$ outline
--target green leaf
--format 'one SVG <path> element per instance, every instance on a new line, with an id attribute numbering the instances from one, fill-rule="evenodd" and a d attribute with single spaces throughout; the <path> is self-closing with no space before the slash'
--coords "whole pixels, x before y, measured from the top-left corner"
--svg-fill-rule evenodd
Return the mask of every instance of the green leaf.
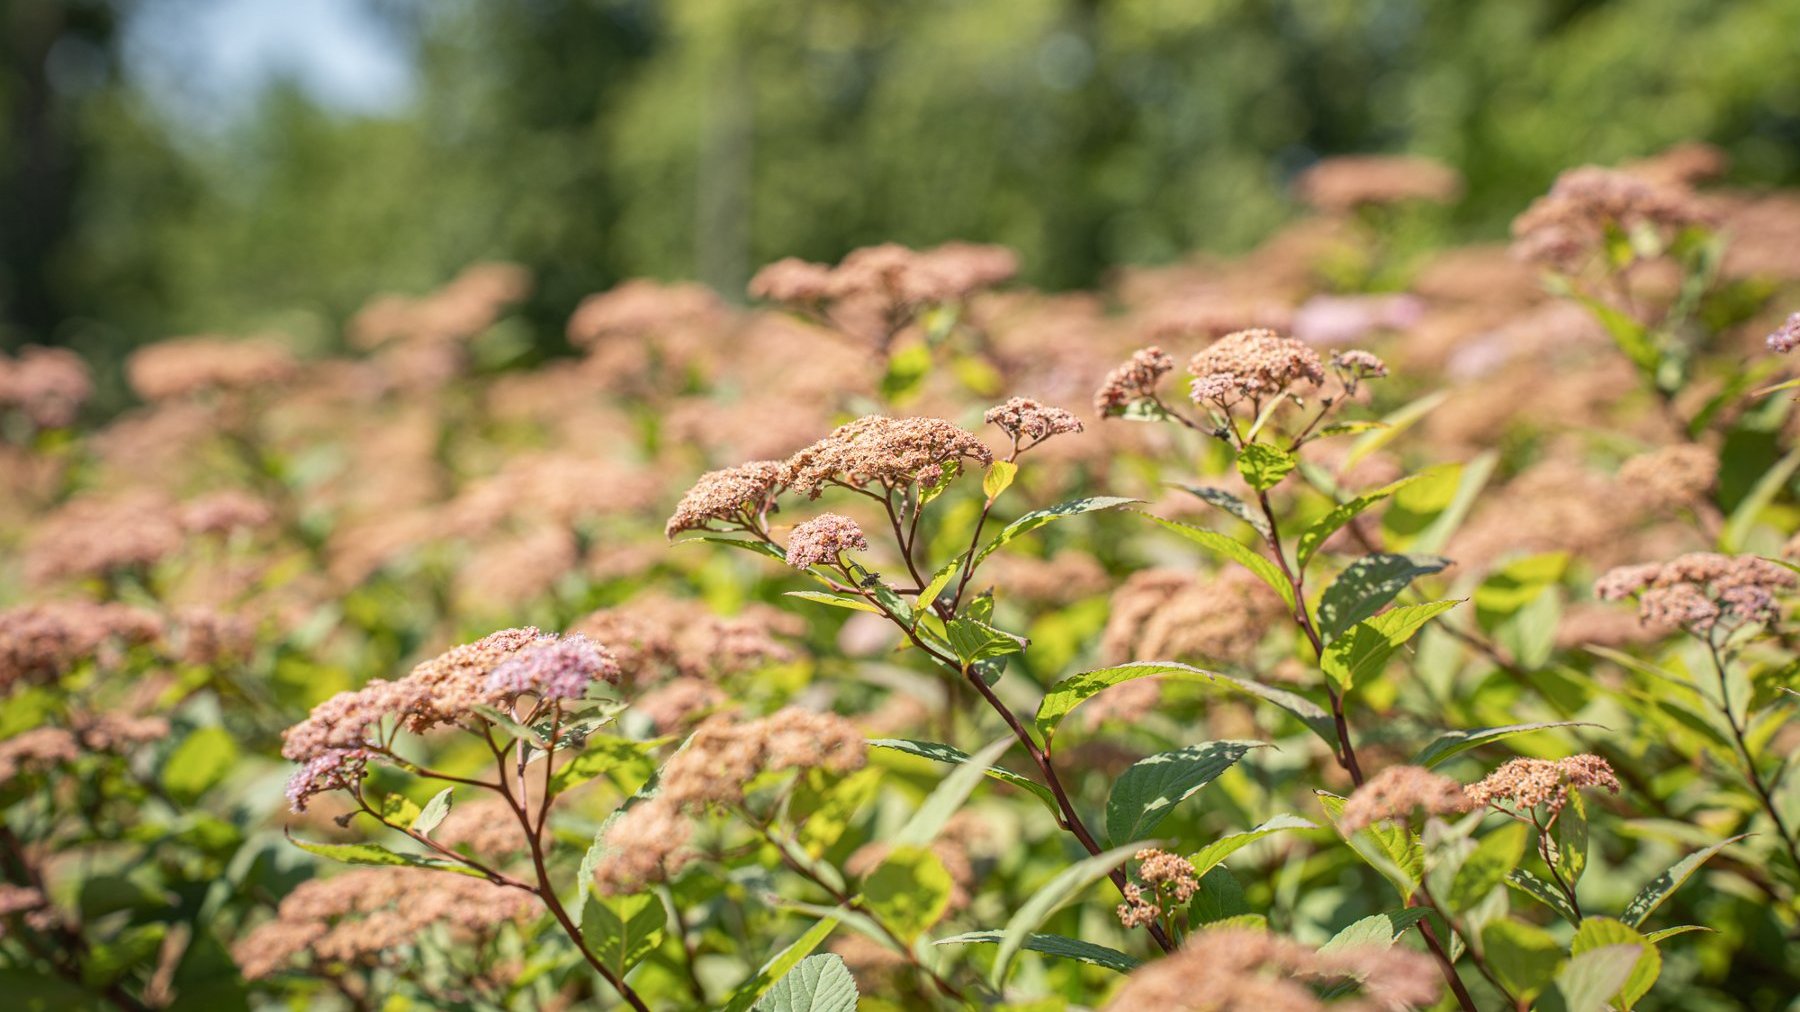
<path id="1" fill-rule="evenodd" d="M 1274 562 L 1235 540 L 1222 534 L 1145 513 L 1144 515 L 1162 527 L 1244 566 L 1274 589 L 1292 611 L 1296 608 L 1296 599 L 1293 587 Z"/>
<path id="2" fill-rule="evenodd" d="M 1376 552 L 1353 561 L 1323 593 L 1318 607 L 1321 629 L 1327 639 L 1335 639 L 1355 624 L 1376 614 L 1418 577 L 1438 572 L 1450 565 L 1450 560 L 1433 556 L 1410 556 Z"/>
<path id="3" fill-rule="evenodd" d="M 1342 694 L 1381 671 L 1393 654 L 1434 617 L 1456 606 L 1461 600 L 1446 600 L 1422 604 L 1397 607 L 1359 622 L 1344 635 L 1339 636 L 1330 643 L 1321 659 L 1322 670 Z"/>
<path id="4" fill-rule="evenodd" d="M 877 796 L 884 772 L 876 767 L 865 767 L 850 774 L 841 776 L 819 768 L 810 769 L 797 779 L 786 806 L 786 819 L 792 827 L 795 842 L 812 858 L 822 857 L 849 829 L 854 815 Z"/>
<path id="5" fill-rule="evenodd" d="M 1741 552 L 1750 533 L 1758 518 L 1787 484 L 1800 464 L 1800 449 L 1795 449 L 1783 457 L 1780 461 L 1761 476 L 1746 496 L 1733 510 L 1719 537 L 1720 550 L 1729 553 Z"/>
<path id="6" fill-rule="evenodd" d="M 1202 875 L 1237 851 L 1250 844 L 1269 835 L 1291 829 L 1313 829 L 1318 827 L 1313 823 L 1297 816 L 1283 814 L 1272 818 L 1252 830 L 1231 834 L 1214 841 L 1189 856 L 1188 860 L 1194 866 L 1196 875 Z"/>
<path id="7" fill-rule="evenodd" d="M 905 739 L 871 739 L 868 744 L 873 748 L 884 748 L 952 765 L 969 763 L 971 758 L 967 753 L 945 744 Z M 1020 774 L 1002 767 L 990 765 L 981 770 L 986 776 L 1029 792 L 1043 802 L 1050 811 L 1060 817 L 1060 808 L 1048 788 Z"/>
<path id="8" fill-rule="evenodd" d="M 470 709 L 498 727 L 517 740 L 525 742 L 528 746 L 539 749 L 547 748 L 547 744 L 535 731 L 521 723 L 508 714 L 490 706 L 475 704 Z"/>
<path id="9" fill-rule="evenodd" d="M 1365 457 L 1380 450 L 1397 438 L 1447 399 L 1450 394 L 1450 390 L 1440 390 L 1424 396 L 1397 409 L 1382 418 L 1377 429 L 1365 433 L 1353 442 L 1342 463 L 1339 467 L 1339 473 L 1347 472 Z"/>
<path id="10" fill-rule="evenodd" d="M 1340 949 L 1368 945 L 1390 945 L 1428 914 L 1428 907 L 1408 907 L 1396 911 L 1372 915 L 1356 921 L 1339 932 L 1319 949 L 1319 953 L 1327 953 Z"/>
<path id="11" fill-rule="evenodd" d="M 1137 841 L 1090 857 L 1069 866 L 1032 894 L 1013 915 L 1003 932 L 989 979 L 995 991 L 1001 990 L 1015 960 L 1031 935 L 1059 908 L 1096 882 L 1107 877 L 1134 852 L 1151 845 L 1151 841 Z"/>
<path id="12" fill-rule="evenodd" d="M 1400 489 L 1418 480 L 1421 475 L 1412 475 L 1358 496 L 1336 507 L 1302 533 L 1297 545 L 1296 556 L 1299 566 L 1303 569 L 1325 541 L 1356 517 L 1373 505 L 1385 499 Z"/>
<path id="13" fill-rule="evenodd" d="M 1474 908 L 1504 883 L 1508 874 L 1517 868 L 1525 853 L 1528 842 L 1528 829 L 1521 823 L 1507 823 L 1482 838 L 1457 869 L 1450 888 L 1443 900 L 1452 913 L 1461 914 Z"/>
<path id="14" fill-rule="evenodd" d="M 1198 744 L 1146 757 L 1131 766 L 1115 782 L 1108 798 L 1105 815 L 1108 840 L 1117 841 L 1148 835 L 1170 814 L 1175 806 L 1197 792 L 1234 765 L 1253 748 L 1260 747 L 1261 743 L 1240 741 L 1221 741 Z"/>
<path id="15" fill-rule="evenodd" d="M 1563 956 L 1562 946 L 1543 928 L 1515 920 L 1502 918 L 1489 921 L 1481 930 L 1482 950 L 1490 968 L 1503 986 L 1515 996 L 1527 1001 L 1536 996 L 1553 978 Z"/>
<path id="16" fill-rule="evenodd" d="M 947 563 L 937 571 L 916 598 L 918 607 L 922 609 L 928 608 L 949 584 L 960 567 L 960 557 Z"/>
<path id="17" fill-rule="evenodd" d="M 1390 530 L 1390 544 L 1400 545 L 1412 551 L 1428 553 L 1439 553 L 1461 526 L 1500 461 L 1497 451 L 1487 451 L 1465 464 L 1429 469 L 1420 476 L 1428 479 L 1436 472 L 1441 472 L 1445 480 L 1454 482 L 1447 498 L 1427 511 L 1403 509 L 1403 504 L 1412 492 L 1423 489 L 1429 482 L 1422 480 L 1419 484 L 1396 494 L 1394 506 L 1384 518 L 1384 522 L 1406 515 L 1419 524 L 1408 537 L 1398 537 Z"/>
<path id="18" fill-rule="evenodd" d="M 552 794 L 558 794 L 585 783 L 602 774 L 623 768 L 632 770 L 633 779 L 646 780 L 655 766 L 651 751 L 670 740 L 665 738 L 646 741 L 638 741 L 601 734 L 592 734 L 587 737 L 580 752 L 570 761 L 552 774 L 550 784 Z"/>
<path id="19" fill-rule="evenodd" d="M 161 778 L 164 789 L 176 799 L 191 802 L 219 783 L 237 763 L 239 754 L 236 743 L 229 731 L 222 727 L 210 726 L 197 729 L 187 736 L 171 753 L 163 766 Z"/>
<path id="20" fill-rule="evenodd" d="M 1112 508 L 1141 501 L 1136 499 L 1117 497 L 1097 496 L 1073 500 L 1045 509 L 1028 513 L 1009 524 L 991 541 L 978 552 L 972 564 L 978 565 L 994 552 L 1017 537 L 1057 520 L 1090 512 Z"/>
<path id="21" fill-rule="evenodd" d="M 903 600 L 895 591 L 881 580 L 879 575 L 871 573 L 863 578 L 860 585 L 863 590 L 868 592 L 880 609 L 884 609 L 895 621 L 908 628 L 913 628 L 917 625 L 912 605 Z M 920 603 L 924 608 L 925 602 Z"/>
<path id="22" fill-rule="evenodd" d="M 1656 946 L 1634 929 L 1615 919 L 1604 917 L 1588 917 L 1580 923 L 1573 940 L 1571 950 L 1573 957 L 1610 946 L 1627 945 L 1639 945 L 1642 953 L 1627 980 L 1620 989 L 1607 997 L 1609 1002 L 1628 1009 L 1648 992 L 1660 974 L 1661 958 Z"/>
<path id="23" fill-rule="evenodd" d="M 1104 967 L 1122 973 L 1127 973 L 1141 965 L 1141 961 L 1123 952 L 1101 945 L 1055 934 L 1031 933 L 1026 938 L 1023 948 L 1029 951 Z M 971 944 L 998 944 L 1004 936 L 999 930 L 979 930 L 937 940 L 936 945 Z"/>
<path id="24" fill-rule="evenodd" d="M 991 743 L 967 758 L 939 783 L 914 814 L 889 841 L 896 847 L 914 846 L 921 847 L 931 844 L 954 814 L 967 800 L 983 777 L 993 768 L 992 763 L 1014 743 L 1014 737 L 1008 735 Z"/>
<path id="25" fill-rule="evenodd" d="M 861 905 L 880 922 L 885 924 L 909 945 L 945 914 L 948 908 L 954 887 L 951 877 L 938 856 L 926 846 L 900 845 L 892 848 L 878 867 L 862 881 Z"/>
<path id="26" fill-rule="evenodd" d="M 1030 644 L 1024 637 L 1001 630 L 968 615 L 960 615 L 948 621 L 946 628 L 948 641 L 961 663 L 968 664 L 1021 652 Z"/>
<path id="27" fill-rule="evenodd" d="M 1559 890 L 1524 868 L 1519 868 L 1508 874 L 1507 879 L 1508 886 L 1533 898 L 1547 906 L 1572 925 L 1577 924 L 1580 918 Z"/>
<path id="28" fill-rule="evenodd" d="M 881 615 L 881 609 L 863 598 L 844 594 L 816 591 L 787 591 L 785 595 L 839 608 Z"/>
<path id="29" fill-rule="evenodd" d="M 593 895 L 583 908 L 581 930 L 583 942 L 615 975 L 622 976 L 660 944 L 666 925 L 666 912 L 655 894 L 647 892 L 615 897 Z"/>
<path id="30" fill-rule="evenodd" d="M 1206 502 L 1227 512 L 1248 524 L 1266 539 L 1270 533 L 1270 527 L 1266 518 L 1236 496 L 1220 488 L 1180 484 L 1176 486 L 1185 490 Z"/>
<path id="31" fill-rule="evenodd" d="M 710 534 L 676 540 L 675 544 L 711 543 L 725 545 L 758 554 L 785 564 L 786 560 L 785 551 L 779 547 L 762 541 L 749 538 L 727 536 L 720 534 Z"/>
<path id="32" fill-rule="evenodd" d="M 1431 768 L 1471 749 L 1516 735 L 1550 728 L 1578 726 L 1602 726 L 1591 722 L 1573 721 L 1556 721 L 1520 724 L 1469 730 L 1455 730 L 1442 733 L 1414 757 L 1412 764 Z"/>
<path id="33" fill-rule="evenodd" d="M 1749 834 L 1741 834 L 1721 841 L 1685 857 L 1646 884 L 1627 906 L 1621 916 L 1622 923 L 1633 928 L 1639 928 L 1659 906 L 1709 859 L 1728 846 L 1745 838 Z"/>
<path id="34" fill-rule="evenodd" d="M 479 873 L 460 864 L 396 852 L 375 843 L 329 844 L 306 841 L 289 836 L 289 842 L 302 849 L 322 857 L 349 864 L 385 866 L 404 866 L 426 868 L 480 877 Z"/>
<path id="35" fill-rule="evenodd" d="M 1337 742 L 1334 722 L 1330 714 L 1309 699 L 1289 691 L 1268 686 L 1249 678 L 1241 677 L 1224 672 L 1218 672 L 1214 674 L 1218 682 L 1248 693 L 1278 706 L 1297 718 L 1310 730 L 1335 748 Z"/>
<path id="36" fill-rule="evenodd" d="M 983 480 L 983 491 L 990 503 L 1001 495 L 1015 480 L 1019 467 L 1014 461 L 996 460 L 988 468 Z"/>
<path id="37" fill-rule="evenodd" d="M 1571 287 L 1564 286 L 1564 294 L 1583 305 L 1596 319 L 1612 338 L 1616 346 L 1647 376 L 1655 378 L 1662 358 L 1646 326 L 1628 314 L 1598 299 L 1585 295 Z"/>
<path id="38" fill-rule="evenodd" d="M 81 964 L 81 977 L 90 987 L 103 988 L 112 984 L 135 967 L 146 963 L 158 952 L 167 933 L 167 926 L 160 922 L 127 927 L 107 941 L 88 944 L 92 947 Z M 96 1003 L 92 1007 L 105 1008 L 102 1004 Z M 14 997 L 9 993 L 9 1008 Z"/>
<path id="39" fill-rule="evenodd" d="M 736 990 L 723 1008 L 724 1012 L 749 1012 L 758 1000 L 824 941 L 839 923 L 835 918 L 825 918 L 816 923 L 797 939 L 763 965 L 755 975 Z"/>
<path id="40" fill-rule="evenodd" d="M 430 799 L 413 820 L 411 827 L 417 833 L 427 836 L 440 825 L 451 811 L 453 800 L 451 788 L 444 788 Z"/>
<path id="41" fill-rule="evenodd" d="M 1554 832 L 1557 847 L 1555 857 L 1558 871 L 1572 890 L 1585 870 L 1588 854 L 1588 822 L 1584 802 L 1578 790 L 1570 790 L 1567 801 L 1557 819 Z"/>
<path id="42" fill-rule="evenodd" d="M 1612 997 L 1620 992 L 1635 975 L 1645 946 L 1634 944 L 1624 944 L 1592 949 L 1570 958 L 1556 973 L 1554 990 L 1544 996 L 1540 1009 L 1544 1012 L 1605 1012 Z"/>
<path id="43" fill-rule="evenodd" d="M 1199 888 L 1189 901 L 1188 912 L 1192 923 L 1217 925 L 1249 914 L 1250 910 L 1242 885 L 1228 867 L 1219 864 L 1200 877 Z"/>
<path id="44" fill-rule="evenodd" d="M 1568 552 L 1550 552 L 1517 559 L 1490 573 L 1482 582 L 1474 594 L 1477 620 L 1486 629 L 1492 630 L 1502 619 L 1514 615 L 1561 579 L 1570 557 Z"/>
<path id="45" fill-rule="evenodd" d="M 1068 676 L 1054 683 L 1041 701 L 1034 719 L 1034 726 L 1045 743 L 1049 743 L 1061 721 L 1081 703 L 1110 687 L 1143 677 L 1164 676 L 1177 681 L 1207 681 L 1217 676 L 1212 672 L 1176 662 L 1133 662 Z"/>
<path id="46" fill-rule="evenodd" d="M 921 487 L 919 491 L 919 506 L 928 505 L 943 494 L 957 478 L 961 476 L 963 469 L 962 463 L 958 460 L 952 459 L 942 463 L 942 471 L 937 480 L 930 485 Z"/>
<path id="47" fill-rule="evenodd" d="M 1355 852 L 1393 884 L 1404 900 L 1410 900 L 1417 889 L 1424 871 L 1425 857 L 1419 837 L 1404 825 L 1378 823 L 1346 835 L 1338 825 L 1346 802 L 1346 798 L 1315 788 L 1314 793 L 1339 832 Z"/>
<path id="48" fill-rule="evenodd" d="M 1268 490 L 1281 482 L 1297 465 L 1297 461 L 1293 455 L 1272 445 L 1253 441 L 1244 447 L 1236 460 L 1239 472 L 1248 484 L 1260 492 Z"/>
<path id="49" fill-rule="evenodd" d="M 1688 933 L 1699 932 L 1711 933 L 1715 929 L 1697 925 L 1682 925 L 1651 932 L 1645 936 L 1647 940 L 1659 945 L 1664 939 Z"/>
<path id="50" fill-rule="evenodd" d="M 859 995 L 854 979 L 840 956 L 829 952 L 808 956 L 777 982 L 755 1007 L 760 1012 L 856 1012 Z"/>

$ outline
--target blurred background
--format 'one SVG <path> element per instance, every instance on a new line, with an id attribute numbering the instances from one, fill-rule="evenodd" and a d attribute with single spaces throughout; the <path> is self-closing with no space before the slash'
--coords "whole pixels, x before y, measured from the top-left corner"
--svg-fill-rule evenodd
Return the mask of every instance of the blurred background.
<path id="1" fill-rule="evenodd" d="M 1026 281 L 1051 289 L 1097 284 L 1112 265 L 1168 263 L 1195 250 L 1239 251 L 1298 211 L 1289 189 L 1294 174 L 1331 153 L 1402 152 L 1436 156 L 1466 174 L 1467 194 L 1441 225 L 1462 239 L 1503 236 L 1508 219 L 1567 165 L 1641 157 L 1683 139 L 1709 140 L 1729 153 L 1736 186 L 1800 184 L 1800 4 L 1789 0 L 1495 0 L 1491 2 L 1242 0 L 0 0 L 0 345 L 65 344 L 105 364 L 135 344 L 185 333 L 281 331 L 303 346 L 333 346 L 342 323 L 372 292 L 428 290 L 476 259 L 512 259 L 533 271 L 532 340 L 557 341 L 578 298 L 628 277 L 699 278 L 735 299 L 755 267 L 786 254 L 831 261 L 855 246 L 888 240 L 922 246 L 953 238 L 1009 244 L 1021 253 Z"/>

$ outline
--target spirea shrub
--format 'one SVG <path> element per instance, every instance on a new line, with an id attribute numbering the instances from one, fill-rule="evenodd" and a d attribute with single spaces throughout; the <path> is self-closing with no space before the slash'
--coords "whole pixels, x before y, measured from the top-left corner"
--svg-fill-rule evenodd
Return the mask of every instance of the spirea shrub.
<path id="1" fill-rule="evenodd" d="M 307 359 L 276 336 L 182 338 L 145 346 L 125 371 L 139 404 L 107 420 L 84 407 L 95 385 L 79 357 L 36 348 L 0 360 L 0 575 L 0 981 L 19 1008 L 150 1008 L 1423 1010 L 1786 1008 L 1800 988 L 1800 811 L 1794 777 L 1800 449 L 1787 353 L 1800 344 L 1794 201 L 1702 188 L 1718 161 L 1691 145 L 1644 163 L 1571 169 L 1516 220 L 1512 247 L 1432 245 L 1462 181 L 1425 159 L 1348 159 L 1309 171 L 1298 192 L 1317 212 L 1240 259 L 1121 271 L 1107 292 L 1046 294 L 1011 287 L 1016 258 L 992 246 L 868 247 L 830 265 L 783 259 L 755 275 L 746 309 L 696 285 L 632 282 L 582 301 L 567 325 L 574 356 L 522 365 L 515 305 L 531 285 L 516 265 L 476 264 L 433 293 L 379 294 L 347 324 L 338 353 Z"/>

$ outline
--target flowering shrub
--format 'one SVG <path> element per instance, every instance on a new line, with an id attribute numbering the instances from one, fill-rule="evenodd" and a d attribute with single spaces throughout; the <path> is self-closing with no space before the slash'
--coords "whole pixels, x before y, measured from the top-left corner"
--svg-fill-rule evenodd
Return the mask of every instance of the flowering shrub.
<path id="1" fill-rule="evenodd" d="M 1319 212 L 1240 260 L 1125 271 L 1104 297 L 1018 291 L 1010 252 L 969 245 L 859 249 L 834 266 L 782 260 L 757 275 L 745 310 L 698 286 L 635 282 L 584 300 L 567 325 L 576 357 L 523 363 L 510 310 L 530 281 L 511 265 L 477 265 L 428 295 L 379 295 L 349 324 L 339 355 L 305 358 L 276 338 L 184 338 L 144 347 L 126 372 L 141 405 L 105 422 L 83 414 L 94 383 L 78 357 L 35 348 L 0 361 L 0 530 L 8 592 L 0 613 L 0 976 L 22 1007 L 960 1009 L 1778 1009 L 1800 988 L 1800 819 L 1792 771 L 1800 453 L 1785 354 L 1800 345 L 1800 266 L 1769 237 L 1797 227 L 1792 202 L 1699 188 L 1717 166 L 1686 147 L 1649 163 L 1570 171 L 1516 221 L 1514 249 L 1431 246 L 1419 225 L 1461 182 L 1421 160 L 1354 159 L 1309 173 L 1300 191 Z"/>

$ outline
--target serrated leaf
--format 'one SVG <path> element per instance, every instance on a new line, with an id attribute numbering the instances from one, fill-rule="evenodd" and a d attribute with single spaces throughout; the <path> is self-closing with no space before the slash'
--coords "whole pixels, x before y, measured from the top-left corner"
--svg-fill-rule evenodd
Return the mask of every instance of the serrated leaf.
<path id="1" fill-rule="evenodd" d="M 1120 497 L 1096 496 L 1068 501 L 1049 508 L 1028 513 L 1009 524 L 991 541 L 977 553 L 971 565 L 978 565 L 995 551 L 1021 535 L 1060 519 L 1138 502 L 1141 500 Z"/>
<path id="2" fill-rule="evenodd" d="M 677 545 L 705 543 L 721 544 L 758 554 L 785 564 L 786 560 L 785 551 L 778 547 L 759 540 L 715 534 L 709 534 L 688 538 L 683 538 L 672 542 Z"/>
<path id="3" fill-rule="evenodd" d="M 1237 465 L 1240 474 L 1251 487 L 1264 492 L 1280 483 L 1297 465 L 1297 461 L 1292 454 L 1266 443 L 1252 442 L 1244 447 L 1238 456 Z"/>
<path id="4" fill-rule="evenodd" d="M 1143 677 L 1159 676 L 1178 681 L 1207 681 L 1216 677 L 1213 672 L 1176 662 L 1134 662 L 1076 674 L 1063 678 L 1051 686 L 1040 703 L 1034 721 L 1034 726 L 1045 743 L 1049 742 L 1063 719 L 1081 703 L 1110 687 Z"/>
<path id="5" fill-rule="evenodd" d="M 755 1006 L 758 1012 L 855 1012 L 860 995 L 854 979 L 840 956 L 830 953 L 809 955 L 779 980 Z"/>
<path id="6" fill-rule="evenodd" d="M 587 782 L 599 775 L 623 767 L 637 767 L 642 777 L 647 778 L 654 764 L 651 754 L 653 749 L 667 742 L 667 738 L 648 741 L 638 741 L 600 734 L 592 734 L 587 737 L 580 752 L 570 761 L 553 773 L 550 780 L 551 794 L 559 794 Z"/>
<path id="7" fill-rule="evenodd" d="M 440 825 L 451 811 L 453 800 L 451 788 L 445 788 L 430 799 L 413 820 L 411 827 L 415 832 L 427 836 Z"/>
<path id="8" fill-rule="evenodd" d="M 1239 741 L 1219 741 L 1194 745 L 1149 756 L 1133 764 L 1115 782 L 1108 798 L 1105 815 L 1108 840 L 1117 841 L 1148 835 L 1171 813 L 1176 805 L 1190 797 L 1234 765 L 1253 748 L 1260 747 L 1262 743 Z"/>
<path id="9" fill-rule="evenodd" d="M 1353 561 L 1322 594 L 1318 608 L 1321 630 L 1328 640 L 1334 640 L 1355 624 L 1376 614 L 1419 577 L 1438 572 L 1450 565 L 1450 560 L 1433 556 L 1411 556 L 1376 552 Z"/>
<path id="10" fill-rule="evenodd" d="M 1615 919 L 1604 917 L 1590 917 L 1583 920 L 1576 931 L 1571 948 L 1572 957 L 1610 946 L 1625 945 L 1641 946 L 1642 953 L 1624 984 L 1615 992 L 1607 997 L 1607 1001 L 1628 1009 L 1645 995 L 1654 984 L 1661 971 L 1661 957 L 1655 945 L 1634 929 Z"/>
<path id="11" fill-rule="evenodd" d="M 989 503 L 998 498 L 1015 480 L 1019 467 L 1014 461 L 996 460 L 988 468 L 983 480 L 983 490 Z"/>
<path id="12" fill-rule="evenodd" d="M 1372 506 L 1419 479 L 1421 475 L 1412 475 L 1358 496 L 1337 506 L 1303 532 L 1297 544 L 1296 555 L 1299 566 L 1303 569 L 1326 540 L 1356 517 Z"/>
<path id="13" fill-rule="evenodd" d="M 1555 856 L 1557 870 L 1572 889 L 1584 873 L 1588 855 L 1588 823 L 1584 801 L 1579 791 L 1570 789 L 1566 803 L 1557 819 L 1554 834 L 1557 846 Z"/>
<path id="14" fill-rule="evenodd" d="M 960 566 L 960 559 L 953 559 L 938 570 L 922 590 L 916 599 L 919 608 L 927 609 L 950 583 Z"/>
<path id="15" fill-rule="evenodd" d="M 1644 936 L 1653 943 L 1658 944 L 1665 939 L 1684 934 L 1697 932 L 1712 933 L 1715 929 L 1697 925 L 1681 925 L 1650 932 Z"/>
<path id="16" fill-rule="evenodd" d="M 1525 868 L 1517 868 L 1506 877 L 1508 886 L 1537 900 L 1554 911 L 1571 925 L 1577 924 L 1580 918 L 1559 890 Z"/>
<path id="17" fill-rule="evenodd" d="M 1348 693 L 1355 685 L 1380 672 L 1392 655 L 1434 617 L 1456 606 L 1461 600 L 1446 600 L 1397 607 L 1359 622 L 1346 633 L 1332 640 L 1321 659 L 1321 668 L 1340 694 Z"/>
<path id="18" fill-rule="evenodd" d="M 1520 734 L 1557 727 L 1586 726 L 1598 727 L 1602 725 L 1580 721 L 1556 721 L 1520 724 L 1481 729 L 1448 731 L 1441 734 L 1414 757 L 1413 764 L 1430 768 L 1474 748 Z"/>
<path id="19" fill-rule="evenodd" d="M 1291 611 L 1296 608 L 1296 597 L 1292 586 L 1275 563 L 1239 542 L 1222 534 L 1144 513 L 1144 515 L 1160 526 L 1244 566 L 1261 579 L 1279 595 Z"/>
<path id="20" fill-rule="evenodd" d="M 1404 899 L 1410 901 L 1423 876 L 1425 861 L 1423 848 L 1417 835 L 1404 825 L 1376 823 L 1350 834 L 1344 834 L 1339 825 L 1346 802 L 1346 798 L 1315 788 L 1314 793 L 1334 825 L 1355 852 L 1392 883 Z"/>
<path id="21" fill-rule="evenodd" d="M 1633 928 L 1639 928 L 1659 906 L 1709 859 L 1728 846 L 1746 838 L 1747 834 L 1740 834 L 1712 845 L 1685 857 L 1646 884 L 1627 906 L 1621 916 L 1622 923 Z"/>
<path id="22" fill-rule="evenodd" d="M 906 739 L 873 739 L 868 743 L 871 748 L 884 748 L 953 765 L 970 763 L 971 756 L 950 745 Z M 981 770 L 985 776 L 1027 791 L 1040 800 L 1054 814 L 1060 817 L 1060 809 L 1052 793 L 1044 786 L 1004 767 L 990 765 Z"/>
<path id="23" fill-rule="evenodd" d="M 932 792 L 908 821 L 892 838 L 891 842 L 895 847 L 910 846 L 923 847 L 932 843 L 957 810 L 961 808 L 984 776 L 989 775 L 993 762 L 1015 742 L 1009 734 L 989 744 L 971 756 L 966 757 Z"/>
<path id="24" fill-rule="evenodd" d="M 848 610 L 852 610 L 875 614 L 882 614 L 881 609 L 865 599 L 849 595 L 817 591 L 787 591 L 784 595 Z"/>
<path id="25" fill-rule="evenodd" d="M 1458 867 L 1450 888 L 1442 899 L 1451 913 L 1460 914 L 1473 909 L 1504 883 L 1508 874 L 1517 868 L 1525 853 L 1528 843 L 1528 831 L 1523 824 L 1507 823 L 1484 836 Z"/>
<path id="26" fill-rule="evenodd" d="M 1488 922 L 1481 930 L 1482 950 L 1491 970 L 1508 991 L 1527 1002 L 1552 981 L 1563 956 L 1562 946 L 1544 929 L 1520 921 L 1502 918 Z"/>
<path id="27" fill-rule="evenodd" d="M 881 923 L 885 924 L 909 945 L 945 914 L 955 886 L 941 859 L 928 847 L 908 844 L 893 847 L 874 870 L 864 878 L 861 888 L 861 905 Z"/>
<path id="28" fill-rule="evenodd" d="M 1287 830 L 1319 828 L 1313 823 L 1297 816 L 1284 814 L 1273 817 L 1254 829 L 1225 836 L 1203 847 L 1189 856 L 1188 860 L 1194 867 L 1197 875 L 1202 875 L 1240 849 L 1270 835 Z"/>
<path id="29" fill-rule="evenodd" d="M 1545 995 L 1541 1007 L 1544 1012 L 1605 1012 L 1610 998 L 1621 990 L 1633 976 L 1646 945 L 1626 944 L 1593 949 L 1571 957 L 1555 974 L 1553 991 Z"/>
<path id="30" fill-rule="evenodd" d="M 598 895 L 589 898 L 582 911 L 581 934 L 585 946 L 615 974 L 621 977 L 660 944 L 666 925 L 666 913 L 659 899 L 651 892 L 613 897 Z"/>
<path id="31" fill-rule="evenodd" d="M 726 1012 L 749 1012 L 759 999 L 824 941 L 838 924 L 837 918 L 825 918 L 816 923 L 792 943 L 764 964 L 753 977 L 738 988 L 722 1008 Z"/>
<path id="32" fill-rule="evenodd" d="M 1105 878 L 1132 854 L 1150 845 L 1151 841 L 1137 841 L 1095 855 L 1070 865 L 1031 895 L 1016 911 L 1004 930 L 989 978 L 990 983 L 996 991 L 1001 990 L 1014 962 L 1028 940 L 1051 914 L 1097 881 Z"/>
<path id="33" fill-rule="evenodd" d="M 1105 946 L 1056 934 L 1033 933 L 1028 935 L 1023 946 L 1025 950 L 1100 966 L 1126 974 L 1141 965 L 1141 961 L 1127 954 Z M 972 944 L 997 944 L 1003 939 L 1003 932 L 996 930 L 979 930 L 937 940 L 935 945 Z"/>
<path id="34" fill-rule="evenodd" d="M 1030 644 L 1025 638 L 996 628 L 984 622 L 967 615 L 958 615 L 946 624 L 947 638 L 959 661 L 968 664 L 1021 652 Z"/>
<path id="35" fill-rule="evenodd" d="M 305 841 L 289 836 L 288 840 L 296 846 L 313 854 L 343 863 L 382 866 L 403 866 L 425 868 L 479 877 L 479 873 L 454 862 L 430 859 L 394 851 L 375 843 L 330 844 Z"/>
<path id="36" fill-rule="evenodd" d="M 1345 948 L 1369 945 L 1390 945 L 1404 933 L 1427 915 L 1428 907 L 1408 907 L 1400 910 L 1373 915 L 1358 920 L 1337 933 L 1318 950 L 1322 954 Z"/>
<path id="37" fill-rule="evenodd" d="M 1194 495 L 1204 501 L 1227 512 L 1248 524 L 1266 539 L 1270 533 L 1270 527 L 1266 518 L 1230 492 L 1214 487 L 1181 484 L 1176 486 Z"/>

